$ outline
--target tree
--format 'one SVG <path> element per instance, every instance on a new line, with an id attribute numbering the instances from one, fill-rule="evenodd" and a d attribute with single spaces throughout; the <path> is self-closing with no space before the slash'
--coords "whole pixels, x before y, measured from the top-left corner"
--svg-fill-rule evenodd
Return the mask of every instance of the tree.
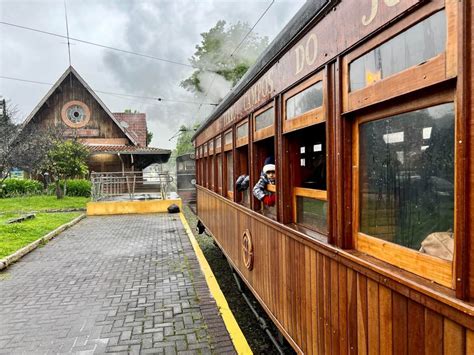
<path id="1" fill-rule="evenodd" d="M 13 108 L 10 104 L 3 99 L 0 103 L 2 107 L 0 114 L 0 177 L 2 182 L 7 176 L 9 172 L 13 166 L 12 165 L 12 144 L 18 134 L 19 130 L 19 126 L 13 123 L 13 119 L 18 111 L 14 106 Z"/>
<path id="2" fill-rule="evenodd" d="M 70 178 L 82 177 L 88 173 L 88 168 L 86 162 L 89 155 L 88 149 L 82 144 L 76 141 L 66 141 L 62 142 L 60 141 L 47 153 L 45 166 L 46 170 L 50 171 L 55 179 L 56 185 L 56 194 L 58 199 L 63 197 L 63 193 L 60 186 L 60 181 Z M 66 189 L 66 185 L 64 185 L 64 189 Z"/>
<path id="3" fill-rule="evenodd" d="M 201 34 L 202 40 L 200 44 L 196 45 L 196 51 L 190 60 L 191 64 L 198 69 L 193 72 L 190 77 L 182 81 L 180 85 L 187 90 L 194 93 L 204 93 L 206 90 L 202 84 L 203 75 L 209 72 L 213 72 L 223 77 L 234 86 L 256 60 L 260 54 L 268 45 L 268 38 L 259 36 L 258 34 L 251 32 L 249 24 L 239 22 L 226 28 L 226 21 L 220 20 L 207 32 Z M 248 36 L 242 43 L 238 49 L 237 47 L 249 32 Z"/>
<path id="4" fill-rule="evenodd" d="M 151 142 L 153 137 L 153 133 L 152 132 L 147 130 L 146 137 L 146 145 L 148 146 Z"/>
<path id="5" fill-rule="evenodd" d="M 179 156 L 188 153 L 194 152 L 194 147 L 192 143 L 192 137 L 194 133 L 198 128 L 200 124 L 195 124 L 193 127 L 189 126 L 182 125 L 179 130 L 180 135 L 178 137 L 176 146 L 175 151 L 175 156 Z"/>

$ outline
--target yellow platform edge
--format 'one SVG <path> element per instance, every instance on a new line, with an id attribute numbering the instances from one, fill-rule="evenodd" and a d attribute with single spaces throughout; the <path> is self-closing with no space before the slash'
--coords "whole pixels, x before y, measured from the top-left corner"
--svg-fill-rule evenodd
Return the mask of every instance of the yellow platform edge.
<path id="1" fill-rule="evenodd" d="M 167 208 L 172 204 L 177 204 L 182 210 L 182 204 L 181 199 L 171 199 L 167 200 L 154 200 L 132 201 L 107 201 L 91 202 L 87 203 L 87 216 L 108 215 L 133 214 L 143 214 L 167 212 Z"/>
<path id="2" fill-rule="evenodd" d="M 234 346 L 238 354 L 254 354 L 250 348 L 246 339 L 233 315 L 212 271 L 195 237 L 191 230 L 183 213 L 180 213 L 180 217 L 183 225 L 187 233 L 194 250 L 210 291 L 215 300 L 226 327 L 228 331 Z"/>

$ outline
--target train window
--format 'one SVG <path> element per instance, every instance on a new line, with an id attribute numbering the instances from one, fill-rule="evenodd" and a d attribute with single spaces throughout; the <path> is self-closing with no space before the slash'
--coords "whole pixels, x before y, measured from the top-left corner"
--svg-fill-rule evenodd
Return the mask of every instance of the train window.
<path id="1" fill-rule="evenodd" d="M 354 206 L 357 216 L 355 223 L 356 248 L 362 251 L 447 286 L 451 286 L 454 242 L 455 170 L 454 160 L 455 156 L 455 105 L 451 102 L 384 117 L 375 117 L 371 119 L 360 117 L 356 123 L 355 155 L 354 159 L 358 172 L 354 178 L 357 191 Z"/>
<path id="2" fill-rule="evenodd" d="M 252 170 L 252 176 L 255 177 L 251 180 L 252 182 L 250 188 L 253 188 L 263 173 L 263 169 L 264 165 L 269 164 L 275 164 L 274 145 L 274 137 L 271 137 L 255 142 L 253 151 L 255 164 Z M 260 212 L 266 216 L 275 220 L 277 219 L 276 209 L 276 205 L 270 206 L 263 203 L 255 198 L 254 209 L 255 210 Z M 266 189 L 276 194 L 276 185 L 267 185 Z M 278 181 L 278 176 L 276 176 L 276 181 Z"/>
<path id="3" fill-rule="evenodd" d="M 220 151 L 221 147 L 221 138 L 219 135 L 215 140 L 215 146 L 216 152 Z"/>
<path id="4" fill-rule="evenodd" d="M 327 219 L 327 185 L 326 162 L 326 124 L 322 123 L 284 135 L 287 140 L 289 149 L 290 159 L 291 182 L 293 202 L 293 222 L 300 226 L 308 228 L 324 234 L 328 234 Z"/>
<path id="5" fill-rule="evenodd" d="M 273 136 L 275 132 L 274 126 L 275 116 L 274 112 L 273 103 L 270 103 L 254 113 L 254 141 L 264 139 Z"/>
<path id="6" fill-rule="evenodd" d="M 214 144 L 213 140 L 210 140 L 208 144 L 208 177 L 209 181 L 208 188 L 214 191 L 215 189 L 215 171 L 214 164 L 215 166 L 214 151 Z"/>
<path id="7" fill-rule="evenodd" d="M 343 59 L 343 111 L 347 112 L 376 103 L 438 83 L 456 75 L 457 69 L 457 48 L 456 44 L 458 40 L 457 29 L 457 7 L 455 2 L 446 1 L 446 10 L 441 10 L 433 13 L 434 9 L 427 10 L 426 17 L 420 21 L 418 15 L 414 15 L 396 24 L 347 55 Z M 412 80 L 417 77 L 421 80 Z"/>
<path id="8" fill-rule="evenodd" d="M 232 136 L 232 131 L 229 131 L 224 134 L 224 148 L 225 150 L 232 149 L 232 141 L 233 143 Z"/>
<path id="9" fill-rule="evenodd" d="M 236 129 L 236 147 L 242 146 L 243 145 L 248 144 L 248 120 L 246 119 L 243 123 L 239 124 Z"/>
<path id="10" fill-rule="evenodd" d="M 221 195 L 223 192 L 223 161 L 222 154 L 218 154 L 217 157 L 217 190 Z"/>
<path id="11" fill-rule="evenodd" d="M 365 54 L 352 62 L 349 67 L 350 79 L 350 85 L 349 90 L 354 91 L 363 88 L 410 67 L 423 63 L 432 58 L 444 52 L 446 44 L 446 20 L 445 11 L 440 11 L 415 25 Z"/>
<path id="12" fill-rule="evenodd" d="M 323 79 L 322 72 L 320 72 L 296 87 L 290 90 L 283 95 L 283 108 L 284 112 L 283 129 L 284 132 L 288 132 L 315 124 L 319 123 L 325 120 L 323 112 Z"/>
<path id="13" fill-rule="evenodd" d="M 233 155 L 232 151 L 228 151 L 225 153 L 226 161 L 226 174 L 227 180 L 226 178 L 227 196 L 228 198 L 233 199 L 234 191 L 234 184 L 233 163 Z"/>
<path id="14" fill-rule="evenodd" d="M 231 199 L 233 199 L 234 184 L 233 163 L 233 155 L 232 151 L 233 147 L 233 134 L 232 130 L 229 130 L 224 133 L 224 152 L 225 162 L 222 163 L 225 167 L 226 196 Z"/>

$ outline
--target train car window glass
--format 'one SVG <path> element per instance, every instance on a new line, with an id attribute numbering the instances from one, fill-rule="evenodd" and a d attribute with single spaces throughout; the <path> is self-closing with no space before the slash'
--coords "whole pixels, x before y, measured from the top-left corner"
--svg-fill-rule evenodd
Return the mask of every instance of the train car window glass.
<path id="1" fill-rule="evenodd" d="M 296 196 L 297 223 L 302 225 L 311 229 L 314 227 L 316 230 L 324 234 L 328 234 L 327 219 L 327 201 L 323 200 L 320 200 L 303 196 Z"/>
<path id="2" fill-rule="evenodd" d="M 422 259 L 418 255 L 429 255 L 430 265 L 433 265 L 433 260 L 439 260 L 439 270 L 447 270 L 445 274 L 434 275 L 436 281 L 447 286 L 451 285 L 451 269 L 444 266 L 453 260 L 454 247 L 455 147 L 455 116 L 453 102 L 438 105 L 359 124 L 358 145 L 358 209 L 357 248 L 368 253 L 379 250 L 384 252 L 374 254 L 418 274 L 423 274 Z M 397 246 L 397 260 L 390 259 L 390 251 L 391 245 Z M 404 253 L 408 259 L 407 265 L 402 264 Z M 378 249 L 374 244 L 382 247 Z"/>
<path id="3" fill-rule="evenodd" d="M 258 131 L 265 128 L 273 125 L 274 123 L 274 108 L 272 107 L 256 116 L 255 117 L 255 130 Z"/>
<path id="4" fill-rule="evenodd" d="M 237 127 L 237 139 L 248 137 L 248 122 L 246 122 Z"/>
<path id="5" fill-rule="evenodd" d="M 379 46 L 350 63 L 349 71 L 350 75 L 350 92 L 363 88 L 410 67 L 423 63 L 432 58 L 445 51 L 446 45 L 446 20 L 445 11 L 440 11 L 435 14 L 422 21 Z"/>
<path id="6" fill-rule="evenodd" d="M 244 145 L 248 144 L 249 130 L 249 128 L 248 119 L 246 119 L 236 127 L 236 147 L 240 147 Z"/>
<path id="7" fill-rule="evenodd" d="M 224 141 L 225 145 L 232 144 L 232 132 L 228 132 L 225 134 Z"/>
<path id="8" fill-rule="evenodd" d="M 233 143 L 232 130 L 228 130 L 224 135 L 224 150 L 227 151 L 232 149 L 233 147 Z"/>
<path id="9" fill-rule="evenodd" d="M 233 164 L 233 155 L 232 151 L 228 151 L 230 152 L 226 152 L 226 171 L 227 177 L 226 181 L 227 189 L 227 197 L 233 199 L 234 185 Z"/>
<path id="10" fill-rule="evenodd" d="M 214 154 L 214 143 L 211 139 L 211 141 L 209 141 L 209 154 Z"/>
<path id="11" fill-rule="evenodd" d="M 219 151 L 220 151 L 221 147 L 221 138 L 222 137 L 218 136 L 215 141 L 215 146 L 216 152 Z"/>
<path id="12" fill-rule="evenodd" d="M 325 121 L 324 106 L 324 90 L 323 72 L 319 72 L 314 75 L 305 81 L 283 94 L 283 114 L 284 116 L 282 124 L 284 133 L 290 132 L 321 123 Z"/>
<path id="13" fill-rule="evenodd" d="M 218 154 L 217 157 L 217 183 L 218 191 L 221 195 L 223 191 L 223 167 L 222 154 Z"/>
<path id="14" fill-rule="evenodd" d="M 323 92 L 322 81 L 320 81 L 305 89 L 294 96 L 286 100 L 286 119 L 289 120 L 301 115 L 309 111 L 318 107 L 322 106 L 323 100 Z"/>
<path id="15" fill-rule="evenodd" d="M 253 140 L 256 141 L 262 140 L 274 136 L 275 132 L 275 111 L 272 103 L 266 105 L 255 112 L 254 111 L 253 118 L 254 126 L 253 128 L 254 132 L 253 136 Z"/>
<path id="16" fill-rule="evenodd" d="M 203 145 L 203 155 L 206 156 L 207 156 L 208 152 L 208 147 L 207 143 Z"/>
<path id="17" fill-rule="evenodd" d="M 214 167 L 215 162 L 214 155 L 210 155 L 208 159 L 209 163 L 209 185 L 210 189 L 214 191 L 215 190 L 215 186 Z"/>

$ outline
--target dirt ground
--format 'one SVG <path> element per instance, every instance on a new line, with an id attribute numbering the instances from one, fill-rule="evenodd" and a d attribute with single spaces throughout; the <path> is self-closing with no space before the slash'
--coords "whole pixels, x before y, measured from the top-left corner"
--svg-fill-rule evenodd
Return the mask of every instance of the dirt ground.
<path id="1" fill-rule="evenodd" d="M 197 219 L 192 207 L 185 206 L 183 211 L 188 222 L 218 282 L 221 289 L 224 294 L 231 309 L 251 348 L 255 354 L 279 354 L 267 335 L 260 327 L 256 318 L 240 293 L 233 277 L 231 269 L 225 257 L 218 247 L 214 243 L 212 238 L 206 234 L 198 235 L 196 229 Z M 245 286 L 242 282 L 246 295 L 250 298 L 253 305 L 260 316 L 264 318 L 272 333 L 275 338 L 280 338 L 283 343 L 281 346 L 285 354 L 295 354 L 293 350 L 282 336 L 278 337 L 278 330 L 249 290 Z"/>

